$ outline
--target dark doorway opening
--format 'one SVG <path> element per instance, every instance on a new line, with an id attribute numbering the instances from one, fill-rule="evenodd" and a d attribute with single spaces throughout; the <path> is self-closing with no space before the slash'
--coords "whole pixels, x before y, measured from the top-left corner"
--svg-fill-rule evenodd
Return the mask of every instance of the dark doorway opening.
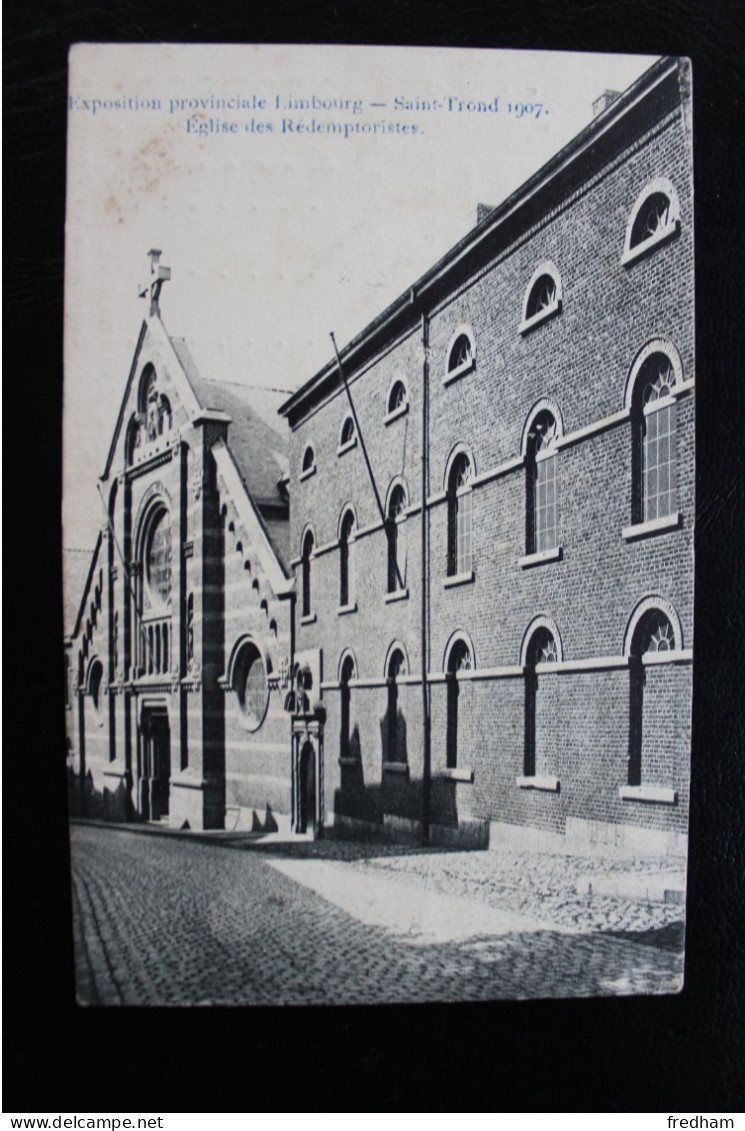
<path id="1" fill-rule="evenodd" d="M 167 709 L 145 709 L 142 718 L 142 750 L 143 754 L 141 784 L 142 816 L 154 821 L 168 816 L 169 810 L 170 777 L 171 769 L 170 730 Z"/>
<path id="2" fill-rule="evenodd" d="M 316 813 L 315 756 L 313 746 L 310 742 L 305 742 L 301 752 L 299 772 L 299 796 L 298 833 L 315 832 Z"/>

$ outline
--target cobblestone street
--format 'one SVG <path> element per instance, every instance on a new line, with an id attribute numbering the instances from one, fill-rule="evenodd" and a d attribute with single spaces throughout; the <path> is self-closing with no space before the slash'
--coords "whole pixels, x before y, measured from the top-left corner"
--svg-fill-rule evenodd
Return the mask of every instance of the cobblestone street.
<path id="1" fill-rule="evenodd" d="M 71 830 L 76 970 L 79 1001 L 89 1004 L 313 1004 L 477 1000 L 674 992 L 682 983 L 683 907 L 577 894 L 579 876 L 643 870 L 643 864 L 508 852 L 454 852 L 330 841 L 275 842 L 247 837 L 215 842 L 75 824 Z"/>

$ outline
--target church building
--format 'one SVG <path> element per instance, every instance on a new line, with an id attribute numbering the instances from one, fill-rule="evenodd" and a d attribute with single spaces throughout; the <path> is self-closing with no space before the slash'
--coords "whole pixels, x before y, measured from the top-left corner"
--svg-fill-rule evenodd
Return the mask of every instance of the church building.
<path id="1" fill-rule="evenodd" d="M 282 709 L 291 639 L 293 580 L 288 568 L 289 529 L 286 431 L 276 414 L 282 392 L 203 380 L 184 341 L 170 337 L 160 318 L 160 290 L 171 274 L 152 250 L 150 280 L 143 293 L 151 305 L 139 335 L 110 450 L 100 482 L 102 523 L 76 619 L 67 642 L 68 670 L 76 692 L 69 696 L 69 746 L 72 811 L 119 820 L 139 818 L 192 829 L 273 828 L 290 812 L 287 717 Z"/>
<path id="2" fill-rule="evenodd" d="M 588 126 L 498 207 L 481 208 L 478 225 L 285 402 L 280 410 L 290 426 L 290 557 L 298 579 L 295 645 L 317 687 L 318 710 L 293 717 L 294 827 L 330 827 L 356 835 L 467 844 L 598 845 L 620 852 L 685 853 L 688 812 L 693 605 L 694 435 L 693 234 L 689 70 L 686 61 L 662 58 L 624 93 L 605 92 Z"/>

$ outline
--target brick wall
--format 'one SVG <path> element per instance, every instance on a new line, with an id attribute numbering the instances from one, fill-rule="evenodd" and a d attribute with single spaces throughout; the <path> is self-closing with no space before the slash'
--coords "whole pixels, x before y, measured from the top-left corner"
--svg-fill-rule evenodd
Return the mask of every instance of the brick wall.
<path id="1" fill-rule="evenodd" d="M 538 614 L 556 622 L 566 662 L 622 656 L 628 622 L 641 598 L 657 593 L 674 604 L 684 632 L 678 647 L 691 647 L 693 598 L 694 404 L 689 392 L 677 400 L 678 528 L 630 541 L 621 532 L 634 521 L 632 456 L 635 425 L 628 415 L 557 451 L 560 559 L 523 569 L 519 561 L 526 553 L 527 470 L 519 464 L 472 490 L 474 581 L 447 588 L 447 503 L 441 498 L 449 456 L 457 443 L 467 446 L 477 476 L 519 458 L 525 422 L 534 404 L 545 397 L 557 404 L 565 436 L 623 411 L 627 380 L 637 353 L 651 338 L 670 341 L 681 357 L 684 382 L 693 377 L 692 212 L 689 145 L 678 112 L 657 123 L 513 243 L 429 310 L 429 403 L 427 513 L 428 671 L 442 674 L 448 640 L 456 629 L 471 638 L 477 670 L 519 666 L 526 629 Z M 676 807 L 621 801 L 618 789 L 628 781 L 629 669 L 620 664 L 613 669 L 539 675 L 536 702 L 536 773 L 559 778 L 558 791 L 518 789 L 515 779 L 524 772 L 526 692 L 523 675 L 461 681 L 458 703 L 459 763 L 474 769 L 473 785 L 435 777 L 432 789 L 432 819 L 446 824 L 469 818 L 499 820 L 562 832 L 568 816 L 680 831 L 686 828 L 691 670 L 685 664 L 650 670 L 644 701 L 644 779 L 679 790 Z M 360 446 L 337 456 L 340 430 L 349 407 L 343 389 L 320 400 L 294 426 L 291 437 L 291 545 L 298 558 L 305 525 L 312 525 L 319 554 L 312 562 L 315 622 L 298 627 L 299 648 L 321 648 L 326 682 L 333 685 L 343 649 L 353 649 L 360 680 L 383 680 L 387 650 L 395 639 L 405 644 L 412 674 L 421 672 L 421 431 L 423 360 L 419 326 L 412 324 L 348 379 L 382 499 L 395 475 L 404 477 L 414 512 L 406 520 L 408 600 L 386 604 L 386 538 L 382 528 L 362 535 L 352 546 L 354 613 L 338 615 L 339 557 L 335 543 L 342 508 L 352 502 L 361 528 L 379 521 Z M 387 691 L 382 686 L 353 688 L 350 701 L 361 754 L 359 767 L 337 767 L 339 690 L 325 689 L 328 804 L 349 815 L 380 821 L 383 811 L 417 817 L 421 811 L 421 687 L 407 687 L 410 773 L 388 784 L 381 727 Z M 628 218 L 644 186 L 661 175 L 673 182 L 680 200 L 680 232 L 626 267 L 620 263 Z M 538 265 L 551 260 L 562 278 L 562 310 L 523 335 L 518 331 L 526 288 Z M 435 775 L 446 763 L 447 687 L 442 681 L 431 686 L 432 766 Z M 461 323 L 471 328 L 476 363 L 458 379 L 445 383 L 448 347 Z M 386 395 L 396 376 L 406 380 L 409 412 L 386 425 Z M 301 481 L 300 460 L 308 443 L 314 448 L 316 473 Z"/>

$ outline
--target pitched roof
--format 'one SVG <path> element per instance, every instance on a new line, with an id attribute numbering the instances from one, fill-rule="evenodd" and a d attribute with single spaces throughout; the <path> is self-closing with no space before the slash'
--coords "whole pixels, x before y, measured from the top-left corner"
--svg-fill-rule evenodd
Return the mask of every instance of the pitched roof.
<path id="1" fill-rule="evenodd" d="M 256 387 L 203 378 L 184 339 L 171 338 L 173 346 L 202 408 L 223 411 L 232 417 L 228 430 L 228 447 L 239 468 L 243 480 L 255 504 L 259 506 L 286 506 L 286 500 L 278 488 L 279 479 L 289 468 L 287 431 L 278 415 L 278 408 L 287 395 L 287 391 L 263 387 Z"/>
<path id="2" fill-rule="evenodd" d="M 280 478 L 289 472 L 288 436 L 287 427 L 278 414 L 279 405 L 287 398 L 288 391 L 266 387 L 252 386 L 203 378 L 185 340 L 171 337 L 170 341 L 201 407 L 227 413 L 231 418 L 227 436 L 227 445 L 251 500 L 258 509 L 270 540 L 282 563 L 286 566 L 289 560 L 288 500 L 279 487 Z"/>

